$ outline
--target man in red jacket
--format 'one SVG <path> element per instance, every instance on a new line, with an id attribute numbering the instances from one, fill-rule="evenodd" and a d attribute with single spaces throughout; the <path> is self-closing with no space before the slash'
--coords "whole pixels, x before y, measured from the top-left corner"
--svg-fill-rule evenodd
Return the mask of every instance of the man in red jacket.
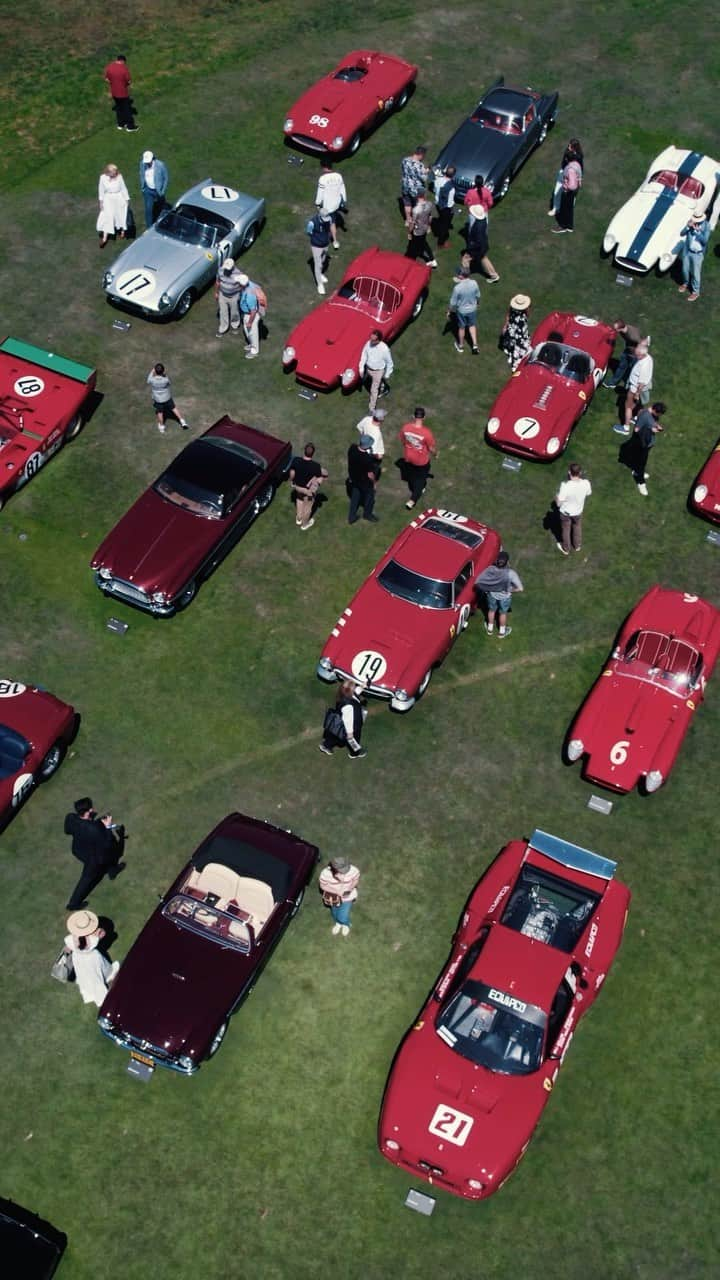
<path id="1" fill-rule="evenodd" d="M 414 411 L 414 421 L 404 425 L 398 434 L 403 446 L 403 474 L 410 490 L 410 497 L 405 505 L 409 510 L 414 507 L 425 489 L 430 469 L 430 460 L 437 455 L 436 441 L 430 429 L 424 424 L 425 408 L 418 405 Z"/>
<path id="2" fill-rule="evenodd" d="M 113 100 L 116 114 L 118 130 L 133 132 L 137 131 L 138 127 L 134 122 L 129 89 L 131 82 L 131 78 L 125 55 L 118 54 L 115 59 L 106 66 L 103 73 L 109 87 L 109 93 Z"/>

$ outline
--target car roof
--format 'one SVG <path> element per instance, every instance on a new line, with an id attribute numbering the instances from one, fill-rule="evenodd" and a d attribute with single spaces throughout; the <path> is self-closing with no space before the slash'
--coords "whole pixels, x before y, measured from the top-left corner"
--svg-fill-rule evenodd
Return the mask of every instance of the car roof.
<path id="1" fill-rule="evenodd" d="M 537 101 L 537 96 L 531 92 L 506 86 L 499 86 L 490 90 L 481 101 L 481 106 L 490 106 L 494 109 L 510 114 L 524 114 L 529 104 Z"/>
<path id="2" fill-rule="evenodd" d="M 453 579 L 486 539 L 480 535 L 475 550 L 452 537 L 454 525 L 434 515 L 415 528 L 396 550 L 392 549 L 392 558 L 413 572 L 443 580 Z M 441 531 L 443 525 L 447 527 L 447 535 Z"/>
<path id="3" fill-rule="evenodd" d="M 169 465 L 163 475 L 169 474 L 185 479 L 198 487 L 218 495 L 227 493 L 229 489 L 243 486 L 255 479 L 262 469 L 245 456 L 233 452 L 212 441 L 218 437 L 205 436 L 190 443 Z"/>
<path id="4" fill-rule="evenodd" d="M 259 198 L 240 191 L 221 182 L 216 182 L 209 177 L 202 180 L 182 194 L 175 202 L 175 206 L 181 204 L 190 204 L 200 209 L 204 209 L 234 221 L 256 203 Z"/>
<path id="5" fill-rule="evenodd" d="M 568 953 L 495 922 L 490 928 L 489 935 L 471 972 L 470 977 L 495 987 L 528 1003 L 533 1004 L 547 1012 L 550 1008 L 559 984 L 570 963 Z"/>

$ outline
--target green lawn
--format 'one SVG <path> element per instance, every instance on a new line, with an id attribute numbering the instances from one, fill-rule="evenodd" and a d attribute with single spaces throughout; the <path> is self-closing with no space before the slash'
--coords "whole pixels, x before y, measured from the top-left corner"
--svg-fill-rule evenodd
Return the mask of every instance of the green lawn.
<path id="1" fill-rule="evenodd" d="M 719 263 L 710 246 L 700 302 L 689 309 L 670 280 L 650 277 L 623 289 L 598 251 L 604 229 L 656 153 L 671 142 L 717 153 L 717 33 L 711 15 L 637 3 L 421 7 L 404 0 L 351 6 L 283 1 L 128 3 L 116 14 L 90 2 L 38 0 L 33 16 L 3 3 L 0 273 L 4 331 L 96 366 L 102 401 L 87 428 L 0 515 L 0 673 L 47 686 L 82 712 L 82 729 L 59 776 L 36 794 L 0 839 L 0 918 L 4 940 L 2 1193 L 30 1206 L 69 1232 L 63 1280 L 193 1277 L 275 1280 L 510 1277 L 548 1268 L 564 1280 L 696 1280 L 718 1274 L 713 1185 L 717 1146 L 706 1102 L 718 1071 L 708 1010 L 717 896 L 715 765 L 720 727 L 720 683 L 710 691 L 667 787 L 651 798 L 622 797 L 608 819 L 587 810 L 591 788 L 561 762 L 562 739 L 626 612 L 655 580 L 720 602 L 720 553 L 684 504 L 693 478 L 719 433 L 714 408 Z M 411 1181 L 379 1157 L 374 1132 L 390 1059 L 443 962 L 465 897 L 502 844 L 540 827 L 617 859 L 634 896 L 625 940 L 606 990 L 573 1046 L 546 1114 L 519 1170 L 497 1197 L 477 1206 L 440 1193 L 432 1219 L 406 1212 L 402 1202 Z M 443 256 L 423 315 L 397 342 L 378 526 L 347 527 L 343 460 L 367 401 L 333 394 L 308 404 L 280 368 L 280 348 L 291 327 L 316 301 L 304 236 L 318 165 L 289 166 L 280 126 L 293 97 L 351 47 L 388 48 L 420 64 L 417 95 L 343 166 L 350 197 L 349 230 L 330 277 L 368 244 L 405 248 L 396 202 L 400 157 L 422 140 L 433 155 L 494 76 L 561 92 L 559 124 L 491 217 L 491 255 L 502 281 L 482 289 L 480 359 L 458 356 L 443 329 L 457 247 Z M 61 822 L 73 799 L 86 792 L 128 823 L 128 872 L 93 895 L 92 906 L 114 920 L 120 960 L 164 889 L 210 826 L 234 807 L 281 823 L 360 864 L 364 876 L 351 939 L 336 939 L 313 891 L 213 1062 L 190 1081 L 159 1071 L 148 1087 L 127 1078 L 124 1055 L 101 1036 L 77 992 L 49 981 L 75 870 Z M 363 764 L 316 751 L 326 696 L 313 670 L 333 620 L 407 518 L 392 438 L 420 400 L 441 446 L 429 500 L 477 515 L 499 530 L 526 585 L 504 646 L 473 623 L 408 718 L 371 708 Z M 226 412 L 302 444 L 311 437 L 330 472 L 329 501 L 308 538 L 300 538 L 284 491 L 183 614 L 165 623 L 105 602 L 87 565 L 99 540 L 184 441 L 156 433 L 144 377 L 162 359 L 195 433 Z M 601 390 L 568 450 L 593 479 L 582 555 L 564 561 L 541 524 L 565 464 L 507 473 L 482 438 L 488 409 L 508 373 L 496 342 L 509 297 L 529 291 L 536 324 L 550 308 L 634 321 L 652 333 L 656 394 L 668 403 L 667 430 L 651 459 L 650 497 L 643 502 L 617 458 L 612 395 Z M 243 264 L 268 290 L 270 335 L 259 360 L 247 364 L 232 341 L 217 342 L 210 294 L 180 324 L 114 330 L 99 278 L 113 251 L 97 253 L 95 231 L 97 173 L 114 159 L 137 195 L 137 159 L 148 145 L 169 164 L 172 198 L 207 174 L 268 198 L 268 225 Z M 552 236 L 544 210 L 563 145 L 575 133 L 586 147 L 587 175 L 571 243 Z M 128 52 L 142 132 L 116 134 L 100 72 L 118 48 Z M 112 611 L 130 623 L 123 638 L 105 630 Z"/>

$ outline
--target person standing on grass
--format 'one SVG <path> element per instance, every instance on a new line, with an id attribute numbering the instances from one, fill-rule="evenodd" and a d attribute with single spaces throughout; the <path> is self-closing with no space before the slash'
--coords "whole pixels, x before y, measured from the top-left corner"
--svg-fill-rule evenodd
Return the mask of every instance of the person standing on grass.
<path id="1" fill-rule="evenodd" d="M 634 447 L 633 454 L 634 465 L 633 470 L 633 477 L 636 481 L 638 492 L 641 496 L 648 496 L 648 490 L 646 482 L 650 474 L 645 470 L 650 450 L 654 446 L 656 434 L 665 430 L 659 420 L 667 411 L 666 405 L 661 402 L 655 402 L 648 408 L 644 409 L 638 414 L 635 426 L 633 442 Z"/>
<path id="2" fill-rule="evenodd" d="M 318 885 L 324 905 L 329 906 L 334 922 L 331 932 L 333 936 L 349 936 L 351 925 L 350 919 L 352 907 L 358 896 L 359 871 L 345 856 L 335 856 L 320 874 Z"/>
<path id="3" fill-rule="evenodd" d="M 77 910 L 70 915 L 66 925 L 68 932 L 64 940 L 64 951 L 71 956 L 77 986 L 84 1003 L 93 1003 L 100 1008 L 120 968 L 119 962 L 112 963 L 98 948 L 105 935 L 105 930 L 100 927 L 97 915 L 90 910 Z"/>
<path id="4" fill-rule="evenodd" d="M 260 326 L 260 305 L 256 288 L 245 273 L 239 273 L 238 278 L 241 288 L 239 300 L 239 308 L 245 340 L 245 359 L 253 359 L 259 355 Z"/>
<path id="5" fill-rule="evenodd" d="M 560 484 L 555 500 L 559 512 L 563 539 L 556 544 L 560 552 L 567 556 L 571 549 L 578 553 L 582 547 L 582 518 L 585 502 L 592 492 L 590 481 L 583 477 L 580 465 L 574 462 L 568 467 L 567 479 Z"/>
<path id="6" fill-rule="evenodd" d="M 560 168 L 557 173 L 555 183 L 551 195 L 548 210 L 548 216 L 555 216 L 559 208 L 563 179 L 563 173 L 566 166 L 571 160 L 576 160 L 584 172 L 584 153 L 579 139 L 571 138 L 568 143 L 563 154 Z"/>
<path id="7" fill-rule="evenodd" d="M 371 331 L 369 339 L 365 344 L 361 353 L 358 368 L 359 373 L 362 380 L 369 379 L 370 385 L 369 412 L 374 412 L 378 398 L 389 393 L 387 382 L 394 370 L 394 365 L 389 346 L 382 339 L 381 330 L 376 329 Z"/>
<path id="8" fill-rule="evenodd" d="M 109 237 L 117 235 L 123 240 L 126 234 L 129 199 L 129 194 L 123 177 L 116 165 L 110 162 L 100 175 L 98 185 L 98 197 L 99 211 L 96 223 L 96 230 L 100 235 L 99 248 L 104 250 Z"/>
<path id="9" fill-rule="evenodd" d="M 512 594 L 525 590 L 518 574 L 509 565 L 509 554 L 505 551 L 501 551 L 496 558 L 495 564 L 485 569 L 475 580 L 475 590 L 485 594 L 487 607 L 487 618 L 486 631 L 489 636 L 493 636 L 496 613 L 498 618 L 498 638 L 506 638 L 513 629 L 507 625 L 507 615 L 511 608 Z"/>
<path id="10" fill-rule="evenodd" d="M 291 462 L 289 476 L 292 494 L 296 508 L 296 524 L 303 531 L 310 529 L 314 523 L 312 512 L 319 486 L 329 473 L 314 459 L 315 447 L 312 442 L 307 442 L 302 457 L 294 457 Z"/>
<path id="11" fill-rule="evenodd" d="M 167 167 L 150 149 L 143 152 L 139 167 L 139 184 L 144 203 L 144 212 L 146 228 L 151 227 L 164 207 L 169 178 Z"/>
<path id="12" fill-rule="evenodd" d="M 321 161 L 321 175 L 318 181 L 315 200 L 319 215 L 330 219 L 330 232 L 332 245 L 334 250 L 339 250 L 340 246 L 337 237 L 336 214 L 347 205 L 347 195 L 344 180 L 341 174 L 334 170 L 332 159 L 324 157 Z"/>
<path id="13" fill-rule="evenodd" d="M 683 293 L 690 289 L 687 299 L 688 303 L 696 301 L 700 294 L 701 273 L 711 231 L 710 225 L 704 213 L 700 212 L 692 215 L 682 231 L 683 247 L 681 257 L 681 265 L 683 281 L 677 291 Z"/>
<path id="14" fill-rule="evenodd" d="M 469 331 L 472 355 L 479 354 L 477 343 L 477 307 L 481 296 L 478 284 L 470 275 L 469 269 L 461 268 L 459 281 L 455 284 L 450 297 L 447 315 L 448 319 L 455 317 L 457 328 L 457 336 L 454 344 L 456 351 L 463 354 L 465 333 Z"/>
<path id="15" fill-rule="evenodd" d="M 613 429 L 617 434 L 628 436 L 632 433 L 630 425 L 638 410 L 647 406 L 649 402 L 654 370 L 653 357 L 649 354 L 648 341 L 643 339 L 637 346 L 635 352 L 635 361 L 627 380 L 627 389 L 624 407 L 624 421 L 615 425 Z"/>
<path id="16" fill-rule="evenodd" d="M 454 181 L 457 167 L 448 164 L 443 171 L 436 170 L 434 189 L 437 212 L 437 249 L 444 249 L 449 248 L 449 238 L 453 220 L 455 200 L 455 188 Z"/>
<path id="17" fill-rule="evenodd" d="M 575 202 L 583 180 L 583 166 L 577 156 L 573 155 L 564 165 L 562 170 L 561 187 L 558 207 L 555 216 L 557 225 L 553 230 L 553 234 L 572 233 L 574 229 L 574 212 Z"/>
<path id="18" fill-rule="evenodd" d="M 531 351 L 531 345 L 528 316 L 531 303 L 530 295 L 516 294 L 511 299 L 499 340 L 499 347 L 506 355 L 514 373 L 521 361 Z"/>
<path id="19" fill-rule="evenodd" d="M 637 358 L 637 349 L 641 342 L 649 345 L 649 337 L 643 339 L 639 329 L 635 326 L 620 319 L 613 322 L 613 328 L 618 336 L 623 338 L 625 345 L 614 372 L 607 374 L 602 383 L 603 388 L 613 389 L 620 385 L 625 385 Z"/>
<path id="20" fill-rule="evenodd" d="M 324 719 L 323 736 L 318 748 L 326 755 L 331 755 L 337 747 L 347 747 L 349 756 L 353 759 L 365 758 L 367 751 L 360 745 L 364 723 L 367 717 L 367 710 L 361 700 L 362 688 L 352 680 L 344 680 L 339 686 L 336 697 L 335 707 L 328 708 Z"/>
<path id="21" fill-rule="evenodd" d="M 310 243 L 314 274 L 318 294 L 325 295 L 328 278 L 324 273 L 328 260 L 328 249 L 331 238 L 331 221 L 328 215 L 317 212 L 308 222 L 306 228 Z"/>
<path id="22" fill-rule="evenodd" d="M 131 78 L 125 54 L 117 54 L 114 60 L 106 65 L 103 74 L 109 88 L 109 93 L 113 101 L 118 130 L 133 132 L 137 131 L 139 127 L 134 121 L 129 90 L 131 83 Z"/>
<path id="23" fill-rule="evenodd" d="M 414 410 L 414 421 L 404 425 L 399 432 L 399 437 L 403 446 L 403 474 L 410 491 L 410 497 L 405 504 L 407 509 L 413 509 L 425 490 L 430 470 L 430 459 L 437 456 L 437 446 L 433 434 L 424 422 L 426 411 L 423 406 L 417 406 Z"/>
<path id="24" fill-rule="evenodd" d="M 366 434 L 372 441 L 371 452 L 380 463 L 385 455 L 385 447 L 382 432 L 382 426 L 387 416 L 387 411 L 381 408 L 376 408 L 373 412 L 366 415 L 356 424 L 356 429 L 361 436 Z M 379 478 L 379 466 L 377 472 Z"/>
<path id="25" fill-rule="evenodd" d="M 434 207 L 424 189 L 419 192 L 417 201 L 413 207 L 411 214 L 410 227 L 408 233 L 408 244 L 405 256 L 413 260 L 421 259 L 429 266 L 434 269 L 438 264 L 427 242 L 427 236 L 434 213 Z"/>
<path id="26" fill-rule="evenodd" d="M 481 269 L 486 273 L 488 283 L 496 283 L 500 278 L 489 257 L 488 217 L 486 208 L 480 203 L 469 207 L 469 218 L 465 229 L 467 248 L 471 255 L 473 268 L 478 261 Z"/>
<path id="27" fill-rule="evenodd" d="M 348 524 L 355 524 L 359 519 L 358 511 L 362 506 L 364 519 L 373 523 L 378 522 L 378 517 L 374 515 L 374 509 L 379 463 L 372 452 L 372 436 L 362 434 L 358 442 L 350 445 L 347 456 L 348 476 L 348 487 L 350 502 L 348 514 Z"/>
<path id="28" fill-rule="evenodd" d="M 222 264 L 216 279 L 215 290 L 215 296 L 218 306 L 218 328 L 215 337 L 222 337 L 231 329 L 233 333 L 239 333 L 241 328 L 240 303 L 240 297 L 244 286 L 243 281 L 247 281 L 247 277 L 236 268 L 234 259 L 228 256 Z"/>
<path id="29" fill-rule="evenodd" d="M 147 377 L 147 384 L 150 386 L 153 406 L 156 414 L 158 429 L 163 434 L 166 429 L 166 421 L 168 416 L 178 422 L 182 429 L 187 430 L 188 425 L 185 419 L 178 411 L 172 396 L 171 384 L 163 363 L 158 362 L 151 369 Z"/>
<path id="30" fill-rule="evenodd" d="M 488 214 L 494 203 L 494 197 L 491 188 L 485 185 L 485 179 L 483 175 L 477 174 L 474 179 L 474 185 L 466 192 L 463 203 L 471 213 L 473 206 L 481 205 Z"/>
<path id="31" fill-rule="evenodd" d="M 67 904 L 67 910 L 74 911 L 86 906 L 85 898 L 99 883 L 106 873 L 113 880 L 124 868 L 125 864 L 119 860 L 123 849 L 124 828 L 115 828 L 110 813 L 98 818 L 89 796 L 75 802 L 73 811 L 67 814 L 64 823 L 64 833 L 72 836 L 72 853 L 83 865 L 83 872 Z"/>
<path id="32" fill-rule="evenodd" d="M 429 170 L 425 163 L 426 147 L 418 144 L 410 156 L 403 158 L 401 166 L 401 192 L 400 201 L 406 226 L 410 235 L 412 225 L 412 211 L 420 194 L 425 188 L 429 174 Z"/>

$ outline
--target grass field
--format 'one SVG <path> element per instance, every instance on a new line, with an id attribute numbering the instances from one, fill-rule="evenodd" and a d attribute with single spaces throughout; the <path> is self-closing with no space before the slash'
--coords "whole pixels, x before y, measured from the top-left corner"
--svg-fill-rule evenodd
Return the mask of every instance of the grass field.
<path id="1" fill-rule="evenodd" d="M 622 289 L 598 249 L 610 215 L 636 186 L 651 158 L 671 142 L 717 154 L 717 25 L 710 12 L 689 17 L 672 3 L 461 5 L 368 0 L 364 7 L 286 1 L 126 3 L 116 16 L 94 2 L 37 0 L 33 16 L 2 3 L 0 330 L 97 366 L 102 402 L 83 432 L 0 515 L 0 673 L 45 686 L 80 709 L 83 727 L 59 776 L 36 794 L 0 839 L 0 919 L 4 941 L 0 1192 L 34 1208 L 69 1233 L 62 1280 L 186 1277 L 381 1280 L 505 1278 L 549 1267 L 562 1280 L 704 1280 L 718 1272 L 713 1186 L 717 1140 L 708 1103 L 718 1067 L 707 998 L 713 989 L 720 680 L 710 692 L 667 786 L 650 799 L 627 795 L 606 819 L 587 810 L 590 788 L 560 758 L 564 734 L 628 610 L 653 581 L 699 593 L 720 606 L 720 554 L 684 504 L 693 478 L 717 436 L 715 358 L 720 264 L 710 245 L 699 304 L 689 308 L 668 279 L 649 277 Z M 304 247 L 317 165 L 289 166 L 280 126 L 290 101 L 349 48 L 384 47 L 420 64 L 417 94 L 343 165 L 350 201 L 349 229 L 330 277 L 367 244 L 405 248 L 396 202 L 400 158 L 422 140 L 433 155 L 494 76 L 561 92 L 559 124 L 491 217 L 491 255 L 502 281 L 482 289 L 480 359 L 458 356 L 442 331 L 457 253 L 444 254 L 422 316 L 397 342 L 386 442 L 421 401 L 441 447 L 429 500 L 480 517 L 499 530 L 526 585 L 503 647 L 474 622 L 409 718 L 371 708 L 362 764 L 316 751 L 326 698 L 313 669 L 334 618 L 405 521 L 404 490 L 393 465 L 386 466 L 376 509 L 382 523 L 347 528 L 343 461 L 365 398 L 301 400 L 279 363 L 289 328 L 317 301 Z M 410 1182 L 376 1152 L 375 1126 L 391 1056 L 441 966 L 467 893 L 503 843 L 538 826 L 615 858 L 634 895 L 625 940 L 605 992 L 576 1041 L 526 1159 L 500 1194 L 479 1206 L 442 1194 L 429 1220 L 402 1208 Z M 124 1055 L 101 1036 L 77 992 L 49 981 L 76 867 L 61 822 L 74 797 L 86 793 L 128 823 L 128 872 L 93 894 L 92 907 L 114 920 L 120 960 L 164 889 L 210 826 L 234 807 L 285 824 L 331 853 L 346 852 L 364 871 L 352 938 L 336 941 L 313 891 L 215 1059 L 190 1081 L 160 1071 L 146 1088 L 126 1077 Z M 300 538 L 284 491 L 181 616 L 163 623 L 104 601 L 87 565 L 99 540 L 184 441 L 156 433 L 144 378 L 155 359 L 167 363 L 178 401 L 197 434 L 224 412 L 302 444 L 311 437 L 330 472 L 329 501 L 308 538 Z M 496 342 L 509 297 L 519 290 L 532 294 L 535 323 L 552 307 L 635 322 L 653 335 L 656 395 L 668 403 L 667 430 L 651 458 L 650 498 L 642 500 L 617 455 L 612 396 L 600 391 L 564 458 L 582 462 L 593 482 L 582 555 L 564 561 L 541 525 L 565 464 L 507 473 L 482 438 L 488 409 L 508 373 Z M 268 198 L 268 226 L 243 263 L 268 291 L 270 336 L 256 362 L 217 340 L 210 294 L 180 323 L 113 330 L 95 235 L 97 173 L 114 159 L 136 195 L 139 153 L 149 145 L 169 164 L 172 198 L 207 174 Z M 588 166 L 571 243 L 548 234 L 547 196 L 564 144 L 573 133 L 584 141 Z M 100 72 L 118 47 L 129 55 L 141 133 L 116 134 Z M 131 624 L 122 638 L 104 628 L 113 611 Z"/>

